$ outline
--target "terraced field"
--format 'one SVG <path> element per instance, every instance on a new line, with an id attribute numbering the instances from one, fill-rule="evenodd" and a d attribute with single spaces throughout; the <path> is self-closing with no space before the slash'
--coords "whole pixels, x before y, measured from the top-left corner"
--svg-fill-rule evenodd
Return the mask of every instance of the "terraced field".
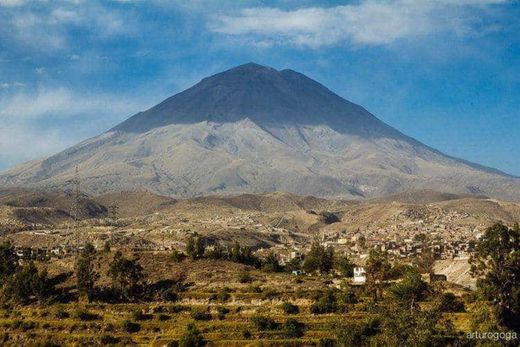
<path id="1" fill-rule="evenodd" d="M 371 319 L 372 315 L 355 309 L 351 312 L 338 314 L 314 315 L 310 314 L 306 306 L 300 306 L 301 313 L 288 315 L 280 311 L 275 300 L 269 304 L 260 300 L 255 304 L 236 304 L 232 303 L 200 305 L 168 304 L 92 304 L 80 305 L 76 304 L 54 305 L 50 307 L 27 307 L 15 310 L 1 310 L 0 326 L 3 332 L 0 338 L 8 345 L 41 345 L 53 343 L 60 345 L 82 345 L 129 344 L 155 346 L 173 345 L 180 339 L 189 323 L 194 323 L 203 336 L 208 345 L 221 346 L 237 346 L 258 345 L 260 341 L 265 346 L 315 346 L 325 339 L 334 337 L 334 327 Z M 304 324 L 304 336 L 296 338 L 289 337 L 284 324 L 291 317 Z M 280 324 L 277 329 L 259 330 L 253 321 L 260 315 L 268 317 Z M 454 313 L 449 315 L 458 330 L 467 330 L 467 313 Z M 194 318 L 194 312 L 207 312 L 208 316 Z M 226 308 L 230 312 L 222 315 L 222 308 Z"/>

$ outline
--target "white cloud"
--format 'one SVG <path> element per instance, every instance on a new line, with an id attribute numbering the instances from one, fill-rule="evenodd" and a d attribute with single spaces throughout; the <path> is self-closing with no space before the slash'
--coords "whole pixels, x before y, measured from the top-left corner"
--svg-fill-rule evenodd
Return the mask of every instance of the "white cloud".
<path id="1" fill-rule="evenodd" d="M 99 116 L 105 114 L 115 117 L 127 116 L 138 109 L 143 106 L 142 100 L 132 100 L 132 98 L 113 95 L 83 95 L 64 88 L 41 90 L 35 93 L 29 93 L 25 92 L 16 94 L 0 100 L 0 120 L 7 121 L 15 121 L 41 119 L 72 118 L 80 116 Z"/>
<path id="2" fill-rule="evenodd" d="M 38 127 L 33 126 L 29 124 L 8 124 L 2 126 L 2 132 L 7 135 L 0 136 L 0 170 L 30 160 L 55 153 L 75 143 L 74 139 L 63 132 L 55 130 L 47 130 L 45 131 Z"/>
<path id="3" fill-rule="evenodd" d="M 23 47 L 29 47 L 46 52 L 66 49 L 76 44 L 74 35 L 70 33 L 78 29 L 101 40 L 108 38 L 132 35 L 138 27 L 133 15 L 123 14 L 120 10 L 108 8 L 103 2 L 93 1 L 86 1 L 62 0 L 51 2 L 45 2 L 41 0 L 26 1 L 0 0 L 0 7 L 10 4 L 10 8 L 0 11 L 0 40 L 6 40 L 14 42 Z M 30 6 L 38 2 L 43 6 Z"/>
<path id="4" fill-rule="evenodd" d="M 378 1 L 374 0 L 363 0 L 359 4 L 331 7 L 312 7 L 293 10 L 285 10 L 263 7 L 243 9 L 234 15 L 216 15 L 209 27 L 214 32 L 242 38 L 251 43 L 260 44 L 289 44 L 300 46 L 318 47 L 346 43 L 365 45 L 385 45 L 401 39 L 414 38 L 442 32 L 451 32 L 462 36 L 471 32 L 479 17 L 474 14 L 480 7 L 503 3 L 507 0 L 426 0 L 422 1 L 408 0 Z"/>
<path id="5" fill-rule="evenodd" d="M 21 6 L 21 5 L 25 4 L 26 1 L 24 0 L 0 0 L 0 6 L 10 7 Z"/>
<path id="6" fill-rule="evenodd" d="M 143 109 L 152 103 L 145 97 L 138 98 L 122 95 L 87 95 L 63 88 L 41 90 L 35 93 L 21 92 L 0 99 L 0 128 L 2 132 L 0 136 L 0 168 L 9 166 L 55 153 L 84 139 L 98 134 L 131 115 Z"/>

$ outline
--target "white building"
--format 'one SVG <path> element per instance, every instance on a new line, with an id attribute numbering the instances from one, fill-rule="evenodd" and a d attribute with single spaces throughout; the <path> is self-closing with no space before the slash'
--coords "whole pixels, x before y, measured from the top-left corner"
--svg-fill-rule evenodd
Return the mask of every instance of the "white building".
<path id="1" fill-rule="evenodd" d="M 363 284 L 366 282 L 366 272 L 364 268 L 362 267 L 355 267 L 354 270 L 354 283 Z"/>

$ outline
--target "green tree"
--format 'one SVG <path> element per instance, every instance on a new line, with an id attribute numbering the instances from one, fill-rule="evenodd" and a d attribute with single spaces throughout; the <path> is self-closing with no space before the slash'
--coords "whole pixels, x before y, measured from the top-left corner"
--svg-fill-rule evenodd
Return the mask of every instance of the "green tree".
<path id="1" fill-rule="evenodd" d="M 329 288 L 323 292 L 318 293 L 315 298 L 315 302 L 310 306 L 310 310 L 312 314 L 320 314 L 333 313 L 338 310 L 338 306 L 336 294 L 334 290 Z"/>
<path id="2" fill-rule="evenodd" d="M 303 270 L 308 273 L 312 273 L 318 271 L 321 273 L 329 273 L 333 267 L 334 263 L 334 252 L 332 247 L 325 247 L 321 245 L 318 240 L 314 240 L 312 244 L 309 253 L 305 257 L 303 265 Z"/>
<path id="3" fill-rule="evenodd" d="M 487 229 L 485 233 L 478 243 L 475 252 L 470 261 L 472 265 L 472 271 L 473 275 L 478 276 L 477 287 L 484 297 L 492 303 L 497 322 L 503 328 L 520 331 L 520 229 L 517 223 L 514 228 L 509 228 L 501 223 L 497 223 Z"/>
<path id="4" fill-rule="evenodd" d="M 203 237 L 196 235 L 191 235 L 188 240 L 186 246 L 186 254 L 193 260 L 199 259 L 203 257 L 204 256 L 205 248 L 205 241 Z"/>
<path id="5" fill-rule="evenodd" d="M 285 334 L 288 338 L 299 338 L 303 336 L 304 334 L 305 328 L 305 324 L 293 318 L 290 318 L 283 324 L 282 328 Z"/>
<path id="6" fill-rule="evenodd" d="M 261 266 L 261 261 L 257 257 L 253 255 L 252 249 L 248 246 L 242 246 L 237 242 L 235 241 L 232 246 L 228 248 L 227 253 L 228 259 L 231 261 L 257 267 L 257 268 Z"/>
<path id="7" fill-rule="evenodd" d="M 380 252 L 374 249 L 372 249 L 369 254 L 369 256 L 366 267 L 366 281 L 365 286 L 367 291 L 371 294 L 374 301 L 376 302 L 382 298 L 383 294 L 383 288 L 386 280 L 388 279 L 391 268 L 390 264 L 385 253 Z"/>
<path id="8" fill-rule="evenodd" d="M 347 256 L 341 256 L 337 258 L 336 265 L 337 269 L 341 274 L 342 276 L 347 277 L 353 277 L 353 270 L 355 266 L 350 260 Z"/>
<path id="9" fill-rule="evenodd" d="M 225 253 L 223 247 L 219 244 L 217 243 L 211 248 L 206 249 L 205 251 L 205 255 L 204 255 L 206 258 L 215 260 L 224 259 L 225 257 Z"/>
<path id="10" fill-rule="evenodd" d="M 96 250 L 92 244 L 88 243 L 80 253 L 78 258 L 76 262 L 76 279 L 77 289 L 80 297 L 85 297 L 89 301 L 91 301 L 94 295 L 95 287 L 95 281 L 99 278 L 99 274 L 96 270 Z"/>
<path id="11" fill-rule="evenodd" d="M 395 301 L 386 304 L 382 309 L 380 314 L 381 332 L 377 337 L 377 343 L 374 345 L 395 346 L 428 346 L 435 345 L 434 341 L 439 333 L 436 328 L 441 316 L 437 310 L 421 310 L 417 307 L 411 310 L 404 306 L 399 301 Z"/>
<path id="12" fill-rule="evenodd" d="M 415 264 L 417 265 L 418 269 L 421 273 L 429 273 L 427 274 L 433 273 L 433 265 L 435 261 L 434 253 L 433 252 L 431 248 L 424 248 L 420 256 L 415 259 Z"/>
<path id="13" fill-rule="evenodd" d="M 16 272 L 18 268 L 18 257 L 16 256 L 14 248 L 10 242 L 5 242 L 0 245 L 0 287 L 5 281 L 5 280 Z"/>
<path id="14" fill-rule="evenodd" d="M 112 280 L 113 288 L 121 294 L 123 298 L 128 299 L 134 298 L 143 279 L 143 269 L 139 263 L 134 259 L 128 259 L 124 257 L 121 251 L 117 251 L 110 265 L 109 274 Z"/>
<path id="15" fill-rule="evenodd" d="M 291 259 L 290 261 L 286 263 L 284 267 L 285 271 L 291 273 L 294 271 L 298 271 L 302 269 L 302 263 L 301 259 L 296 257 L 296 258 Z"/>
<path id="16" fill-rule="evenodd" d="M 264 261 L 262 265 L 262 270 L 268 272 L 280 272 L 282 269 L 276 256 L 273 252 L 270 252 Z"/>
<path id="17" fill-rule="evenodd" d="M 53 287 L 48 278 L 46 269 L 40 272 L 32 261 L 18 268 L 16 272 L 9 277 L 3 289 L 3 295 L 6 300 L 21 304 L 29 304 L 33 298 L 41 302 L 50 297 L 54 292 Z"/>
<path id="18" fill-rule="evenodd" d="M 409 267 L 406 272 L 402 281 L 391 286 L 389 290 L 392 295 L 398 300 L 406 307 L 410 307 L 410 310 L 412 310 L 417 306 L 418 302 L 423 299 L 426 294 L 428 287 L 427 283 L 423 281 L 420 273 L 414 268 Z"/>
<path id="19" fill-rule="evenodd" d="M 180 340 L 179 345 L 181 347 L 201 347 L 205 345 L 205 342 L 202 336 L 198 330 L 195 325 L 190 323 L 191 324 L 188 324 L 185 331 Z"/>

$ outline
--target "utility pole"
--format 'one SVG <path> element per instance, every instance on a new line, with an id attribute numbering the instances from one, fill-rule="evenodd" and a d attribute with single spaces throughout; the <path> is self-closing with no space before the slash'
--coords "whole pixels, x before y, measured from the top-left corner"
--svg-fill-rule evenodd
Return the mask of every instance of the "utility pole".
<path id="1" fill-rule="evenodd" d="M 81 189 L 80 183 L 81 184 L 78 165 L 75 168 L 75 173 L 73 179 L 69 181 L 73 186 L 72 193 L 71 191 L 72 198 L 72 202 L 70 214 L 73 219 L 74 236 L 75 246 L 77 252 L 79 250 L 80 242 L 80 234 L 78 228 L 78 222 L 80 218 L 80 204 L 81 192 L 80 187 Z"/>

